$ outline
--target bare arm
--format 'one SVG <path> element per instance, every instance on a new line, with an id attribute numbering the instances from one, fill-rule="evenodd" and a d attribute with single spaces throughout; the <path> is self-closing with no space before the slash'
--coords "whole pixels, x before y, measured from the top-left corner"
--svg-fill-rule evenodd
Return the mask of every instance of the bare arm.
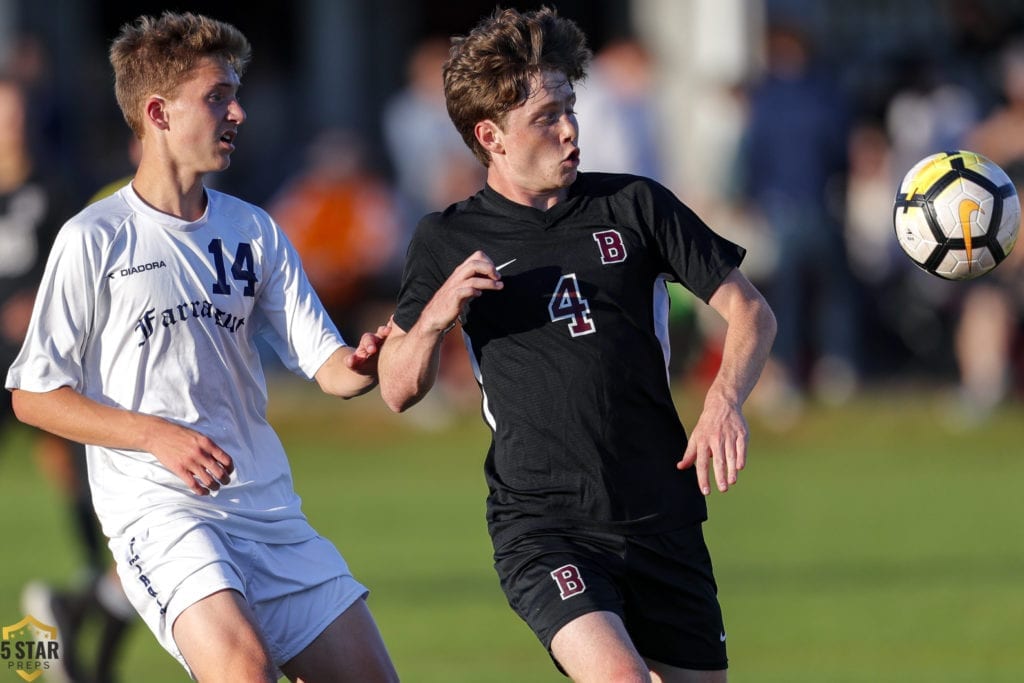
<path id="1" fill-rule="evenodd" d="M 12 392 L 13 409 L 21 421 L 70 440 L 88 444 L 150 453 L 198 495 L 205 495 L 228 483 L 233 468 L 232 459 L 209 438 L 193 430 L 157 417 L 104 405 L 86 397 L 67 386 L 48 392 L 31 392 L 17 389 Z"/>
<path id="2" fill-rule="evenodd" d="M 776 332 L 776 320 L 770 308 L 760 293 L 739 270 L 735 269 L 725 279 L 708 303 L 727 321 L 721 366 L 705 398 L 704 407 L 692 432 L 684 456 L 676 467 L 683 469 L 695 465 L 700 489 L 706 495 L 710 494 L 709 469 L 713 468 L 718 489 L 723 492 L 736 483 L 739 470 L 745 467 L 749 430 L 742 412 L 742 406 L 755 385 L 767 360 Z"/>
<path id="3" fill-rule="evenodd" d="M 401 412 L 418 402 L 433 386 L 438 372 L 441 343 L 446 332 L 455 323 L 467 304 L 485 291 L 500 290 L 503 285 L 491 259 L 482 252 L 477 250 L 458 266 L 425 306 L 417 322 L 407 331 L 394 325 L 380 352 L 379 367 L 382 398 L 394 412 Z"/>
<path id="4" fill-rule="evenodd" d="M 384 339 L 389 335 L 391 327 L 387 326 L 380 326 L 375 333 L 364 333 L 361 337 L 359 346 L 354 349 L 347 347 L 341 347 L 334 352 L 315 374 L 315 379 L 323 392 L 347 399 L 364 394 L 373 388 L 377 383 L 378 354 Z"/>

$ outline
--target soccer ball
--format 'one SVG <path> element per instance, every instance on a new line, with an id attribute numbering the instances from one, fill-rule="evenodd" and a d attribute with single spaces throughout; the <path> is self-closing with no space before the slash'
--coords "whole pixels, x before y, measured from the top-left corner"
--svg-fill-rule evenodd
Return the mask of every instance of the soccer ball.
<path id="1" fill-rule="evenodd" d="M 898 243 L 915 264 L 927 272 L 948 280 L 965 280 L 988 273 L 1008 256 L 1016 243 L 1020 222 L 1020 203 L 1013 183 L 999 166 L 981 155 L 966 150 L 932 154 L 913 166 L 903 179 L 894 201 L 894 225 Z"/>

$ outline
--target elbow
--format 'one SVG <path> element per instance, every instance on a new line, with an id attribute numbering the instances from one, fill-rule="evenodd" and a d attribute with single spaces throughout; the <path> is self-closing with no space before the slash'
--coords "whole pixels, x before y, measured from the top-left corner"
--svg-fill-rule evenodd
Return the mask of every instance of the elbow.
<path id="1" fill-rule="evenodd" d="M 380 383 L 381 397 L 387 407 L 394 413 L 402 413 L 414 405 L 419 401 L 420 396 L 407 392 L 400 391 L 387 383 Z"/>
<path id="2" fill-rule="evenodd" d="M 12 390 L 11 403 L 12 411 L 17 419 L 24 424 L 39 428 L 38 420 L 33 415 L 31 397 L 27 396 L 25 392 L 21 390 L 16 389 Z"/>
<path id="3" fill-rule="evenodd" d="M 11 390 L 11 408 L 14 415 L 20 422 L 27 423 L 25 417 L 25 409 L 20 390 Z"/>
<path id="4" fill-rule="evenodd" d="M 778 325 L 776 317 L 772 309 L 765 303 L 762 308 L 760 316 L 761 320 L 761 328 L 763 329 L 765 337 L 773 344 L 778 330 Z"/>
<path id="5" fill-rule="evenodd" d="M 393 412 L 397 414 L 405 411 L 417 402 L 409 398 L 405 399 L 395 396 L 389 396 L 382 392 L 382 398 L 386 406 Z"/>

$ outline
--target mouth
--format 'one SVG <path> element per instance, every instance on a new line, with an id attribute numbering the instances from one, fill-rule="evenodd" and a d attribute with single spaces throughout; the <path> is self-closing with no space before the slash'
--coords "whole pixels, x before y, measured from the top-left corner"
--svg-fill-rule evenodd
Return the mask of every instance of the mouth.
<path id="1" fill-rule="evenodd" d="M 579 165 L 580 156 L 580 152 L 579 148 L 575 148 L 572 152 L 567 155 L 563 161 L 563 162 L 568 164 L 575 168 Z"/>
<path id="2" fill-rule="evenodd" d="M 235 149 L 234 141 L 237 136 L 237 131 L 233 130 L 230 130 L 225 132 L 220 136 L 219 141 L 222 143 L 227 145 L 231 150 Z"/>

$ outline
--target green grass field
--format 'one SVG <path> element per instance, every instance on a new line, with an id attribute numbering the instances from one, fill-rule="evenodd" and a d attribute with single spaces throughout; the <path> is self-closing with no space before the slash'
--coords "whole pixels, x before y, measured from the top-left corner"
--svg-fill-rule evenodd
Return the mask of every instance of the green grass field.
<path id="1" fill-rule="evenodd" d="M 777 435 L 753 417 L 750 463 L 736 490 L 712 497 L 707 536 L 714 557 L 728 629 L 733 682 L 1015 682 L 1024 680 L 1024 494 L 1024 405 L 1007 406 L 982 428 L 949 431 L 936 393 L 872 393 L 841 409 L 813 408 L 796 430 Z M 462 415 L 443 428 L 423 430 L 412 417 L 388 414 L 375 395 L 343 404 L 317 395 L 313 387 L 289 382 L 272 386 L 272 416 L 291 454 L 298 488 L 312 524 L 339 546 L 355 572 L 372 590 L 370 602 L 403 679 L 415 683 L 562 681 L 529 631 L 507 607 L 492 570 L 484 520 L 484 487 L 481 470 L 488 434 L 476 414 Z M 26 433 L 5 434 L 0 453 L 0 544 L 0 625 L 20 621 L 19 592 L 34 577 L 67 584 L 78 558 L 62 502 L 31 461 Z M 122 671 L 125 683 L 188 680 L 140 624 L 127 645 Z M 682 393 L 679 406 L 685 422 L 692 423 L 698 403 Z M 0 670 L 0 683 L 20 681 L 16 674 Z"/>

